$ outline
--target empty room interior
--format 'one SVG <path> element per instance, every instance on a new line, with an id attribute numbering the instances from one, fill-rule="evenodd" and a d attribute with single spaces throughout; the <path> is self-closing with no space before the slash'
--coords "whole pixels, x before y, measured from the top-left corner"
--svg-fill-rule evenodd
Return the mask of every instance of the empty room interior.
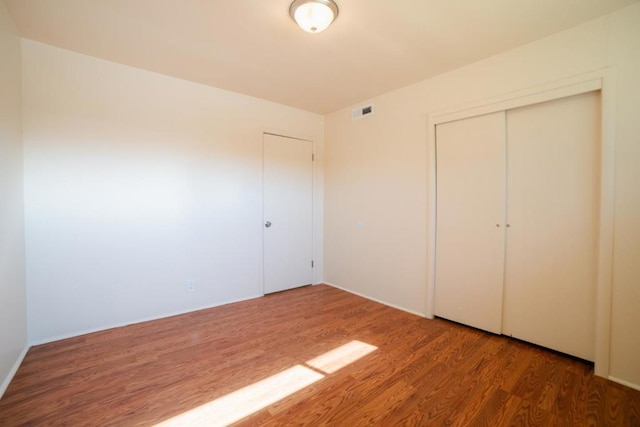
<path id="1" fill-rule="evenodd" d="M 597 425 L 640 426 L 640 3 L 636 0 L 232 0 L 0 0 L 0 425 L 132 426 L 287 425 Z"/>

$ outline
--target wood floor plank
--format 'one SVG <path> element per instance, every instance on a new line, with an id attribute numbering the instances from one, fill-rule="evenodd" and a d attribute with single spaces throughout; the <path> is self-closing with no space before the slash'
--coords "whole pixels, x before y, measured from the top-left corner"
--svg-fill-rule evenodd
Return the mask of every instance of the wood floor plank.
<path id="1" fill-rule="evenodd" d="M 490 396 L 475 415 L 474 418 L 466 422 L 466 420 L 462 420 L 457 424 L 464 425 L 471 425 L 480 427 L 483 426 L 489 426 L 496 425 L 493 421 L 494 419 L 503 409 L 510 394 L 504 390 L 498 388 L 495 392 L 490 395 Z"/>
<path id="2" fill-rule="evenodd" d="M 247 301 L 67 339 L 31 348 L 0 403 L 0 426 L 152 426 L 194 414 L 215 425 L 220 408 L 235 411 L 227 423 L 248 426 L 312 425 L 480 425 L 579 425 L 640 426 L 640 392 L 593 376 L 591 364 L 512 339 L 491 334 L 440 319 L 427 320 L 325 285 L 301 288 Z M 330 364 L 314 363 L 321 356 L 332 358 Z"/>

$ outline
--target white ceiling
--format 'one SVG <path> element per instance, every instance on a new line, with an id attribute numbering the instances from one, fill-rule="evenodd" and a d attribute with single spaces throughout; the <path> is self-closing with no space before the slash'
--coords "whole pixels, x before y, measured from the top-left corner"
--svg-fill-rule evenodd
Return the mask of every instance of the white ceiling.
<path id="1" fill-rule="evenodd" d="M 298 28 L 288 14 L 289 0 L 3 0 L 23 37 L 93 56 L 261 98 L 323 114 L 360 102 L 380 94 L 461 66 L 574 26 L 630 4 L 639 0 L 336 0 L 340 9 L 339 17 L 329 29 L 319 34 L 309 34 Z"/>

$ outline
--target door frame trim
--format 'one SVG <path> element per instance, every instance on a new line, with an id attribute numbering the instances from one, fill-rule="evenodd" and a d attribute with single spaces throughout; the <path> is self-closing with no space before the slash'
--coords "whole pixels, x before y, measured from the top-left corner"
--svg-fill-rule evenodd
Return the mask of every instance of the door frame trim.
<path id="1" fill-rule="evenodd" d="M 610 373 L 611 311 L 613 272 L 614 215 L 615 203 L 615 163 L 616 71 L 615 67 L 608 67 L 591 72 L 574 76 L 512 93 L 475 102 L 427 114 L 427 189 L 428 193 L 427 226 L 427 252 L 426 317 L 432 319 L 434 315 L 436 235 L 436 125 L 499 111 L 507 110 L 598 90 L 601 92 L 601 144 L 599 224 L 598 228 L 599 236 L 597 255 L 595 345 L 594 370 L 595 375 L 608 378 Z"/>

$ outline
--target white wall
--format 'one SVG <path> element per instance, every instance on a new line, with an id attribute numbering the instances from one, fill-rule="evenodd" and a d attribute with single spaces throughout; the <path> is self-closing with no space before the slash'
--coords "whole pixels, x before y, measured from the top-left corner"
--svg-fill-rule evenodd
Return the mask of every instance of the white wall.
<path id="1" fill-rule="evenodd" d="M 25 192 L 29 337 L 35 343 L 261 295 L 262 229 L 261 196 L 262 134 L 265 130 L 314 140 L 318 166 L 322 161 L 324 118 L 318 115 L 253 98 L 101 60 L 30 41 L 23 40 L 25 175 Z M 316 280 L 322 281 L 322 170 L 316 169 Z M 196 292 L 187 293 L 187 280 L 195 281 Z"/>
<path id="2" fill-rule="evenodd" d="M 640 123 L 638 115 L 640 107 L 640 3 L 620 11 L 553 36 L 375 98 L 375 114 L 367 118 L 352 122 L 349 108 L 326 116 L 325 196 L 325 280 L 338 286 L 419 313 L 426 312 L 427 242 L 427 114 L 470 102 L 475 102 L 609 66 L 617 68 L 616 207 L 611 360 L 610 375 L 632 384 L 640 385 L 640 263 Z"/>
<path id="3" fill-rule="evenodd" d="M 20 41 L 3 3 L 0 2 L 0 232 L 0 398 L 22 358 L 27 347 L 27 320 L 25 275 L 23 204 L 23 161 L 21 105 L 21 76 Z"/>

